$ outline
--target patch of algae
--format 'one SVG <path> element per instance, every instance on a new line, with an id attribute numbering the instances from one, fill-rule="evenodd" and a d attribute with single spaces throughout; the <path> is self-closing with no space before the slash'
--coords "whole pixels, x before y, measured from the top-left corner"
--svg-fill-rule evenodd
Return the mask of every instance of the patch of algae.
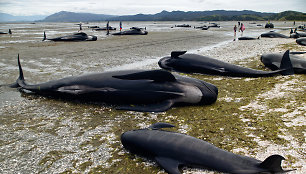
<path id="1" fill-rule="evenodd" d="M 294 91 L 287 91 L 290 97 L 274 98 L 257 97 L 274 89 L 276 85 L 294 79 L 298 79 L 295 87 L 304 87 L 306 79 L 305 75 L 296 75 L 288 77 L 243 78 L 235 78 L 200 75 L 188 75 L 188 76 L 212 83 L 218 87 L 219 93 L 217 102 L 211 105 L 205 106 L 195 106 L 175 107 L 164 113 L 156 114 L 157 116 L 153 119 L 141 119 L 137 118 L 131 113 L 130 117 L 126 118 L 119 123 L 113 126 L 113 131 L 117 138 L 115 142 L 111 145 L 114 149 L 112 153 L 113 155 L 107 162 L 112 166 L 108 167 L 101 165 L 91 169 L 89 173 L 139 173 L 146 174 L 157 173 L 161 174 L 165 172 L 154 163 L 149 162 L 125 151 L 120 141 L 121 134 L 126 131 L 139 128 L 143 124 L 148 125 L 158 122 L 166 122 L 177 126 L 167 130 L 181 132 L 193 136 L 211 143 L 220 148 L 230 151 L 237 149 L 245 149 L 247 153 L 238 151 L 234 153 L 250 156 L 255 156 L 260 148 L 258 142 L 258 137 L 260 141 L 267 141 L 286 146 L 289 142 L 282 136 L 290 134 L 301 144 L 304 143 L 304 134 L 305 126 L 299 126 L 287 127 L 282 119 L 282 115 L 292 112 L 298 104 L 299 107 L 305 101 L 305 97 L 301 97 L 301 94 Z M 261 64 L 258 58 L 251 58 L 243 62 L 235 63 L 255 69 L 267 70 Z M 250 108 L 240 109 L 255 101 L 264 107 L 261 109 L 256 109 Z M 285 157 L 289 164 L 294 163 L 298 160 L 289 153 Z M 150 117 L 151 113 L 141 113 L 139 117 Z M 285 108 L 285 111 L 274 111 L 278 108 Z M 290 104 L 294 99 L 294 105 Z M 293 166 L 297 168 L 302 166 Z"/>
<path id="2" fill-rule="evenodd" d="M 302 47 L 304 46 L 301 46 L 295 43 L 296 42 L 292 42 L 290 43 L 285 44 L 281 44 L 275 48 L 277 49 L 284 50 L 289 50 L 287 49 L 294 51 L 292 50 L 297 51 L 302 51 L 306 49 Z"/>

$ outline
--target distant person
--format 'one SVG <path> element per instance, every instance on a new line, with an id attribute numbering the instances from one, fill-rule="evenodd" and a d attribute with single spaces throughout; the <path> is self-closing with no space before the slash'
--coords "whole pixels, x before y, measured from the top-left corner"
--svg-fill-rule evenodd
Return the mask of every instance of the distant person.
<path id="1" fill-rule="evenodd" d="M 244 29 L 245 31 L 245 27 L 243 23 L 241 23 L 241 25 L 240 29 L 242 33 L 241 32 L 241 37 L 243 34 Z"/>
<path id="2" fill-rule="evenodd" d="M 240 28 L 240 22 L 238 20 L 238 28 Z M 239 31 L 240 33 L 240 30 Z"/>
<path id="3" fill-rule="evenodd" d="M 12 32 L 11 29 L 10 28 L 8 32 L 11 36 Z"/>
<path id="4" fill-rule="evenodd" d="M 233 41 L 237 40 L 236 39 L 236 35 L 237 27 L 235 24 L 234 29 L 234 37 Z"/>
<path id="5" fill-rule="evenodd" d="M 294 20 L 293 25 L 295 25 L 296 24 Z"/>

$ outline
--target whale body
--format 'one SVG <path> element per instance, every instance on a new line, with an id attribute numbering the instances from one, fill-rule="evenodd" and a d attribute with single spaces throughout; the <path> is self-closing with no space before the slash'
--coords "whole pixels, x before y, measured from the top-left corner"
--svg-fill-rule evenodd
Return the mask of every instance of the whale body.
<path id="1" fill-rule="evenodd" d="M 279 70 L 280 68 L 282 58 L 283 54 L 279 53 L 270 53 L 268 54 L 263 54 L 260 59 L 263 64 L 267 67 L 272 70 Z M 304 59 L 300 57 L 293 54 L 290 54 L 290 59 L 293 67 L 294 73 L 299 74 L 306 74 L 306 59 Z M 305 54 L 305 52 L 297 52 L 300 54 Z"/>
<path id="2" fill-rule="evenodd" d="M 23 73 L 18 55 L 19 77 L 15 84 L 11 85 L 11 87 L 19 88 L 23 91 L 32 93 L 48 97 L 72 100 L 99 102 L 120 105 L 118 109 L 138 111 L 149 112 L 160 112 L 165 111 L 172 107 L 174 104 L 193 105 L 202 105 L 211 104 L 216 101 L 218 93 L 218 88 L 212 84 L 197 79 L 175 75 L 169 72 L 162 70 L 136 70 L 114 71 L 81 75 L 77 76 L 68 77 L 61 79 L 33 85 L 26 83 L 23 74 Z"/>
<path id="3" fill-rule="evenodd" d="M 207 142 L 185 134 L 161 130 L 161 128 L 167 128 L 174 127 L 173 125 L 165 123 L 155 123 L 148 128 L 128 131 L 121 135 L 121 141 L 124 147 L 125 148 L 132 153 L 151 159 L 155 160 L 161 168 L 165 169 L 170 174 L 181 174 L 178 168 L 184 166 L 202 168 L 227 173 L 244 174 L 267 173 L 283 173 L 291 170 L 284 171 L 281 166 L 281 162 L 285 158 L 279 155 L 272 155 L 262 161 L 249 157 L 235 154 L 219 148 Z"/>
<path id="4" fill-rule="evenodd" d="M 146 35 L 149 33 L 146 31 L 144 31 L 140 28 L 136 27 L 132 27 L 132 28 L 129 29 L 131 30 L 121 31 L 116 33 L 112 33 L 112 35 Z"/>
<path id="5" fill-rule="evenodd" d="M 48 38 L 47 39 L 46 34 L 44 31 L 44 37 L 43 42 L 44 40 L 57 41 L 96 41 L 97 39 L 97 37 L 92 35 L 87 35 L 87 34 L 83 32 L 75 33 L 72 35 L 63 36 L 54 38 Z"/>
<path id="6" fill-rule="evenodd" d="M 186 54 L 185 55 L 186 51 L 175 51 L 171 53 L 171 57 L 165 57 L 159 60 L 159 66 L 164 69 L 182 72 L 189 73 L 199 73 L 203 74 L 216 75 L 236 77 L 264 77 L 278 75 L 278 74 L 285 75 L 289 75 L 294 74 L 292 66 L 290 61 L 289 54 L 289 50 L 284 54 L 282 60 L 282 65 L 280 70 L 272 71 L 264 71 L 247 68 L 236 65 L 231 64 L 215 59 L 208 57 L 195 54 Z"/>
<path id="7" fill-rule="evenodd" d="M 303 46 L 306 46 L 306 38 L 304 37 L 296 39 L 296 43 Z"/>
<path id="8" fill-rule="evenodd" d="M 289 37 L 279 33 L 272 31 L 269 32 L 261 34 L 261 37 L 274 38 L 289 38 Z"/>

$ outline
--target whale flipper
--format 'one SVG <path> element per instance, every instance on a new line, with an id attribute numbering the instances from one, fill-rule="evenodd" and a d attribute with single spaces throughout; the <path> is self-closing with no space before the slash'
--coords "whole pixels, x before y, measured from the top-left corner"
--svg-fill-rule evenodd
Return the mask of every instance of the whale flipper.
<path id="1" fill-rule="evenodd" d="M 171 108 L 174 103 L 172 100 L 166 100 L 160 103 L 147 105 L 126 106 L 121 106 L 116 109 L 122 110 L 126 110 L 142 112 L 163 112 Z"/>
<path id="2" fill-rule="evenodd" d="M 180 163 L 177 161 L 170 158 L 162 157 L 155 157 L 155 159 L 160 166 L 164 169 L 165 169 L 165 171 L 171 174 L 181 174 L 181 173 L 178 168 L 178 167 Z"/>
<path id="3" fill-rule="evenodd" d="M 153 80 L 157 82 L 174 81 L 176 81 L 176 78 L 169 72 L 162 70 L 153 70 L 151 71 L 139 72 L 125 75 L 113 76 L 115 78 L 129 80 L 143 80 L 147 79 L 149 80 Z"/>
<path id="4" fill-rule="evenodd" d="M 156 129 L 167 128 L 176 127 L 174 125 L 167 123 L 157 122 L 159 123 L 152 124 L 152 125 L 147 128 L 149 129 Z"/>

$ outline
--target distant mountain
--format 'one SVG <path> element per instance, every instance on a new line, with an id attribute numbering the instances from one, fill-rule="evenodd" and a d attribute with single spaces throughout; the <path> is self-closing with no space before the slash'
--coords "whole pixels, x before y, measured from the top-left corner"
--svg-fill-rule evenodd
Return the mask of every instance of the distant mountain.
<path id="1" fill-rule="evenodd" d="M 292 11 L 287 11 L 280 13 L 265 13 L 252 11 L 248 10 L 238 11 L 216 10 L 210 11 L 190 11 L 186 12 L 182 11 L 175 11 L 169 12 L 164 10 L 162 12 L 154 14 L 143 14 L 129 15 L 119 16 L 103 14 L 81 13 L 62 11 L 48 16 L 44 19 L 38 21 L 45 22 L 71 22 L 108 21 L 106 20 L 113 21 L 254 21 L 277 20 L 295 20 L 306 21 L 306 14 L 304 13 Z"/>
<path id="2" fill-rule="evenodd" d="M 273 15 L 276 13 L 264 13 L 246 10 L 242 11 L 235 11 L 220 10 L 216 10 L 212 11 L 190 11 L 186 12 L 182 11 L 174 11 L 170 12 L 166 11 L 163 11 L 159 13 L 151 15 L 151 14 L 146 15 L 144 14 L 131 15 L 127 16 L 122 16 L 114 17 L 108 20 L 119 21 L 171 21 L 183 21 L 204 20 L 231 20 L 236 17 L 238 16 L 242 16 L 244 15 L 246 20 L 247 19 L 251 18 L 253 19 L 264 20 L 263 16 L 264 17 L 268 17 Z M 251 16 L 258 16 L 256 17 L 250 17 Z M 249 17 L 245 17 L 248 15 L 249 15 Z M 240 19 L 244 19 L 243 17 Z"/>
<path id="3" fill-rule="evenodd" d="M 8 14 L 4 13 L 0 13 L 0 22 L 20 22 L 25 21 L 29 22 L 43 19 L 47 16 L 40 15 L 30 16 L 15 16 Z"/>
<path id="4" fill-rule="evenodd" d="M 113 15 L 98 14 L 86 13 L 78 13 L 72 12 L 62 11 L 57 13 L 56 13 L 46 17 L 43 21 L 42 19 L 41 21 L 46 22 L 77 22 L 84 21 L 82 22 L 89 21 L 103 21 L 109 18 L 116 17 Z"/>

